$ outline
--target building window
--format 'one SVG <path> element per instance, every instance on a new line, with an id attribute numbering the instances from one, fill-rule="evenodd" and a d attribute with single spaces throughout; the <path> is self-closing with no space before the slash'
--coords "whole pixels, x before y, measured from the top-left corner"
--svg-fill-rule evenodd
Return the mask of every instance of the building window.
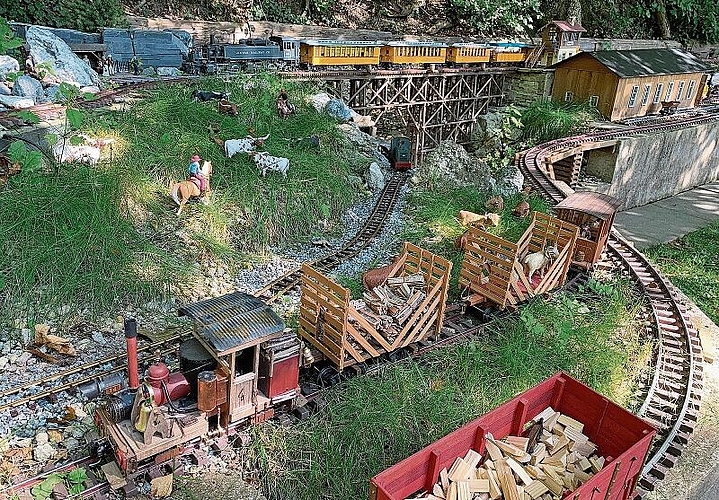
<path id="1" fill-rule="evenodd" d="M 677 93 L 676 99 L 677 101 L 681 101 L 682 100 L 682 96 L 685 84 L 685 81 L 680 81 Z"/>
<path id="2" fill-rule="evenodd" d="M 632 88 L 628 104 L 628 107 L 634 107 L 636 103 L 636 100 L 639 89 L 639 86 L 636 85 L 632 87 Z"/>
<path id="3" fill-rule="evenodd" d="M 666 101 L 670 101 L 674 86 L 674 81 L 671 81 L 668 83 L 666 95 L 664 100 Z"/>
<path id="4" fill-rule="evenodd" d="M 597 95 L 591 95 L 589 101 L 590 106 L 596 108 L 598 105 L 599 100 L 599 96 Z"/>
<path id="5" fill-rule="evenodd" d="M 651 86 L 651 84 L 648 84 L 644 86 L 644 90 L 641 103 L 641 106 L 645 106 L 648 102 L 650 94 Z"/>
<path id="6" fill-rule="evenodd" d="M 686 97 L 687 99 L 691 99 L 693 95 L 693 93 L 695 86 L 695 81 L 693 80 L 691 81 L 690 81 Z"/>
<path id="7" fill-rule="evenodd" d="M 658 104 L 660 101 L 663 88 L 663 83 L 657 83 L 657 84 L 653 100 L 653 103 Z"/>
<path id="8" fill-rule="evenodd" d="M 565 96 L 564 101 L 567 102 L 572 102 L 573 100 L 573 92 L 569 91 L 567 91 L 566 93 L 565 91 Z"/>

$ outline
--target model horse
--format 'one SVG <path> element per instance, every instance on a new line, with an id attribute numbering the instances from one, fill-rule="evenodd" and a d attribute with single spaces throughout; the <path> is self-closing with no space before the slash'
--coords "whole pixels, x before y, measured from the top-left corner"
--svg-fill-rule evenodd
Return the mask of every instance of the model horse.
<path id="1" fill-rule="evenodd" d="M 201 197 L 201 202 L 205 204 L 209 203 L 210 191 L 210 178 L 212 174 L 212 165 L 210 161 L 204 161 L 200 172 L 206 177 L 206 189 L 203 195 L 200 190 L 200 183 L 198 179 L 192 178 L 172 184 L 170 190 L 170 194 L 173 199 L 179 206 L 177 213 L 179 216 L 186 202 L 193 197 L 197 198 Z"/>

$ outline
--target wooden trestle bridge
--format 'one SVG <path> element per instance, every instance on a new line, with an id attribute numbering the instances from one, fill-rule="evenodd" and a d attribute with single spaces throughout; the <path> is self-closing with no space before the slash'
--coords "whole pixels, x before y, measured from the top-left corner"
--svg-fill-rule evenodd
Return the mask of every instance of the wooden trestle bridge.
<path id="1" fill-rule="evenodd" d="M 307 73 L 294 79 L 323 81 L 329 93 L 342 98 L 350 108 L 363 115 L 370 115 L 380 128 L 388 127 L 386 121 L 391 118 L 406 128 L 403 132 L 412 139 L 414 162 L 420 162 L 426 153 L 434 149 L 444 140 L 452 140 L 460 144 L 468 143 L 479 116 L 486 113 L 489 106 L 500 106 L 505 104 L 504 79 L 512 70 L 505 69 L 479 70 L 443 68 L 435 71 L 423 70 L 377 71 L 369 73 L 360 73 L 356 71 L 338 72 Z"/>

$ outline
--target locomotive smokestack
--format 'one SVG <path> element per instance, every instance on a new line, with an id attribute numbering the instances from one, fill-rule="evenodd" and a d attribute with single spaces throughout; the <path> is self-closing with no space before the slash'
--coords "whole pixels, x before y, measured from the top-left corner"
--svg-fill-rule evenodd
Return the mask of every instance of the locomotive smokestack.
<path id="1" fill-rule="evenodd" d="M 124 329 L 126 340 L 128 364 L 129 388 L 133 390 L 137 389 L 139 386 L 138 361 L 137 348 L 137 324 L 135 318 L 124 320 Z"/>

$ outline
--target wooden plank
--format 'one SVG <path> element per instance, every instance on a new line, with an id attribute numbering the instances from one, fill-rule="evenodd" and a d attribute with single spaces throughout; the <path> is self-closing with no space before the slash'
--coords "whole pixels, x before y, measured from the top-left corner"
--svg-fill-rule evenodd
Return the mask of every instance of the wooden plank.
<path id="1" fill-rule="evenodd" d="M 519 500 L 517 485 L 515 481 L 510 468 L 509 468 L 504 460 L 499 460 L 495 462 L 495 466 L 500 487 L 505 500 Z"/>
<path id="2" fill-rule="evenodd" d="M 529 485 L 533 480 L 533 479 L 525 470 L 522 465 L 509 456 L 506 460 L 506 463 L 510 468 L 525 485 Z"/>

